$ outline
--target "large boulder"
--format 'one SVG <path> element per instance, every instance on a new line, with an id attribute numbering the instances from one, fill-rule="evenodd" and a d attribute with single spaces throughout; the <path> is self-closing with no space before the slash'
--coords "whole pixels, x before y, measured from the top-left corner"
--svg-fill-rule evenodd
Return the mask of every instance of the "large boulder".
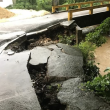
<path id="1" fill-rule="evenodd" d="M 67 108 L 65 109 L 70 110 L 110 110 L 110 106 L 103 101 L 101 100 L 103 99 L 101 99 L 93 94 L 94 93 L 87 91 L 83 91 L 85 90 L 81 89 L 81 84 L 82 82 L 80 78 L 73 78 L 68 80 L 64 82 L 63 83 L 63 84 L 57 96 L 61 103 L 67 105 Z"/>
<path id="2" fill-rule="evenodd" d="M 58 47 L 61 47 L 56 49 L 53 51 L 52 52 L 50 58 L 48 60 L 48 67 L 47 76 L 49 77 L 53 77 L 62 78 L 81 77 L 82 79 L 83 75 L 83 67 L 82 69 L 83 63 L 83 57 L 81 51 L 79 49 L 63 44 L 57 44 Z"/>

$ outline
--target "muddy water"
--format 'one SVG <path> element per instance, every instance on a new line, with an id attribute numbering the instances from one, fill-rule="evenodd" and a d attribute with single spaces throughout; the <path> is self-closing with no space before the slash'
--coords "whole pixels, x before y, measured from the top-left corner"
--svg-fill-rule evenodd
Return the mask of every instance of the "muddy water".
<path id="1" fill-rule="evenodd" d="M 97 66 L 101 69 L 100 70 L 101 75 L 104 75 L 108 73 L 104 73 L 104 70 L 108 67 L 110 67 L 110 36 L 108 37 L 107 38 L 107 42 L 100 47 L 95 50 L 95 52 L 96 60 L 95 58 L 96 63 L 101 63 Z"/>

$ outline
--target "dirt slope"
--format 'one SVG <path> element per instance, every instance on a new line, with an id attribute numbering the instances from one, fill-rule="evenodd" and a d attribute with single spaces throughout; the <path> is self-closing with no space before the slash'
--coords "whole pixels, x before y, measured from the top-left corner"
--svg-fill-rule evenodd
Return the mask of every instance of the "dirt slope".
<path id="1" fill-rule="evenodd" d="M 9 18 L 15 15 L 15 14 L 11 12 L 6 9 L 0 7 L 0 19 L 7 18 Z"/>

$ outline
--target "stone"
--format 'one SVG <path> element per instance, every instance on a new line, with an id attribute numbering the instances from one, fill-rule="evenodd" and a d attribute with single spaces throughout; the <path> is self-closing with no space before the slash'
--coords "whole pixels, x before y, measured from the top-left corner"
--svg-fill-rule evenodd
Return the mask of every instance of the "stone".
<path id="1" fill-rule="evenodd" d="M 37 47 L 35 48 L 31 51 L 31 57 L 30 55 L 31 58 L 29 62 L 29 64 L 34 65 L 44 64 L 47 63 L 49 56 L 50 58 L 51 52 L 49 49 L 41 47 Z"/>
<path id="2" fill-rule="evenodd" d="M 61 43 L 57 43 L 57 46 L 60 48 L 62 48 L 62 51 L 67 54 L 74 56 L 77 56 L 82 57 L 82 53 L 79 48 L 70 46 L 70 45 L 63 44 Z"/>
<path id="3" fill-rule="evenodd" d="M 66 81 L 63 82 L 62 87 L 61 87 L 59 92 L 58 92 L 57 96 L 61 103 L 67 105 L 67 108 L 65 109 L 70 110 L 109 110 L 110 108 L 109 104 L 107 104 L 98 97 L 96 96 L 91 92 L 82 90 L 81 88 L 81 84 L 82 82 L 81 78 L 74 78 L 70 79 Z"/>
<path id="4" fill-rule="evenodd" d="M 72 21 L 64 21 L 59 24 L 65 28 L 70 29 L 68 30 L 75 28 L 76 26 L 75 20 L 70 20 Z"/>
<path id="5" fill-rule="evenodd" d="M 71 25 L 76 21 L 74 20 L 70 20 L 72 21 L 65 21 L 59 24 L 65 27 L 69 27 Z"/>
<path id="6" fill-rule="evenodd" d="M 5 52 L 0 55 L 0 89 L 0 110 L 41 110 L 41 108 L 39 104 L 38 100 L 33 87 L 32 88 L 32 84 L 30 76 L 27 69 L 27 65 L 29 58 L 30 52 L 28 51 L 24 51 L 26 52 L 16 53 L 15 54 L 10 56 L 5 53 Z"/>
<path id="7" fill-rule="evenodd" d="M 83 75 L 83 67 L 82 69 L 83 63 L 83 57 L 81 53 L 78 49 L 68 46 L 64 44 L 60 44 L 57 46 L 61 47 L 60 49 L 56 49 L 52 51 L 51 55 L 48 60 L 48 67 L 47 65 L 48 69 L 47 74 L 48 77 L 53 77 L 62 78 L 81 77 L 82 79 Z M 64 47 L 63 50 L 64 52 L 61 51 L 62 46 Z"/>
<path id="8" fill-rule="evenodd" d="M 7 54 L 9 55 L 13 55 L 15 52 L 11 50 L 9 50 Z"/>
<path id="9" fill-rule="evenodd" d="M 99 25 L 91 25 L 93 26 L 89 26 L 81 28 L 82 30 L 82 34 L 85 35 L 89 33 L 89 32 L 93 32 Z"/>

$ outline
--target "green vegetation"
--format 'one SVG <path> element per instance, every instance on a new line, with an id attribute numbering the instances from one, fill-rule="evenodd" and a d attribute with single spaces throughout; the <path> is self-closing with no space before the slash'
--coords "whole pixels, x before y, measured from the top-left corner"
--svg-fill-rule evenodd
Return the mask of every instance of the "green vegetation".
<path id="1" fill-rule="evenodd" d="M 82 52 L 84 60 L 84 62 L 87 62 L 87 60 L 90 60 L 94 58 L 94 50 L 96 49 L 96 45 L 91 43 L 91 42 L 86 41 L 84 42 L 83 40 L 82 43 L 81 41 L 77 47 L 78 47 Z"/>
<path id="2" fill-rule="evenodd" d="M 98 47 L 102 45 L 102 44 L 106 42 L 106 40 L 104 36 L 105 35 L 110 31 L 110 17 L 109 17 L 103 21 L 94 31 L 95 32 L 92 32 L 88 34 L 87 35 L 85 39 L 85 42 L 82 41 L 79 45 L 78 47 L 80 48 L 83 54 L 84 58 L 84 68 L 85 78 L 87 82 L 83 85 L 89 90 L 91 90 L 95 92 L 95 94 L 96 94 L 103 97 L 104 98 L 108 100 L 109 99 L 110 101 L 110 68 L 108 68 L 103 72 L 109 72 L 106 75 L 102 76 L 99 74 L 99 68 L 95 65 L 93 64 L 95 63 L 93 59 L 94 57 L 94 51 L 96 46 Z"/>
<path id="3" fill-rule="evenodd" d="M 95 31 L 88 34 L 87 33 L 86 41 L 92 42 L 92 43 L 97 45 L 95 46 L 99 46 L 98 47 L 102 45 L 102 44 L 106 42 L 106 38 L 103 36 L 106 34 L 110 31 L 110 17 L 109 17 L 103 21 L 95 30 Z"/>
<path id="4" fill-rule="evenodd" d="M 106 42 L 106 38 L 104 37 L 106 33 L 107 34 L 109 32 L 110 28 L 110 17 L 109 17 L 103 21 L 94 31 L 89 33 L 89 34 L 86 35 L 85 41 L 80 42 L 79 45 L 75 45 L 75 47 L 77 47 L 82 51 L 84 64 L 83 68 L 84 70 L 85 77 L 85 81 L 90 81 L 94 80 L 94 78 L 95 76 L 97 80 L 97 76 L 99 75 L 99 69 L 96 65 L 95 60 L 94 62 L 95 57 L 94 55 L 94 51 L 96 48 L 97 47 L 101 46 L 102 44 Z M 58 38 L 59 36 L 59 42 L 64 43 L 70 45 L 71 45 L 73 39 L 75 39 L 75 36 L 63 36 L 59 35 Z"/>
<path id="5" fill-rule="evenodd" d="M 52 4 L 52 0 L 16 0 L 16 4 L 13 6 L 6 7 L 10 9 L 12 8 L 15 9 L 28 9 L 41 10 L 45 9 L 46 10 L 51 11 Z"/>
<path id="6" fill-rule="evenodd" d="M 100 75 L 96 77 L 91 81 L 88 81 L 84 86 L 89 90 L 93 90 L 96 94 L 104 97 L 108 99 L 110 99 L 110 68 L 108 68 L 104 71 L 109 73 L 103 76 Z"/>
<path id="7" fill-rule="evenodd" d="M 91 81 L 95 78 L 93 77 L 97 77 L 99 74 L 99 68 L 95 65 L 95 61 L 90 61 L 86 63 L 84 63 L 84 66 L 83 66 L 85 78 L 84 81 Z"/>
<path id="8" fill-rule="evenodd" d="M 65 36 L 58 35 L 59 41 L 61 43 L 62 43 L 66 44 L 71 45 L 72 41 L 76 38 L 75 37 L 74 35 L 68 36 L 65 35 Z"/>
<path id="9" fill-rule="evenodd" d="M 84 68 L 83 66 L 85 75 L 85 80 L 88 81 L 88 80 L 90 81 L 94 79 L 94 77 L 98 76 L 99 74 L 99 68 L 95 65 L 94 56 L 94 51 L 96 48 L 97 47 L 101 46 L 102 44 L 106 42 L 106 38 L 103 36 L 108 33 L 110 29 L 110 17 L 109 17 L 103 21 L 94 31 L 89 33 L 89 34 L 86 35 L 85 41 L 80 42 L 80 43 L 77 47 L 82 51 L 84 58 Z"/>
<path id="10" fill-rule="evenodd" d="M 12 6 L 6 7 L 10 9 L 12 8 L 15 9 L 29 9 L 40 10 L 44 10 L 42 9 L 49 11 L 53 10 L 51 9 L 52 7 L 52 0 L 16 0 L 16 4 L 15 4 Z M 74 0 L 59 0 L 59 5 L 69 4 L 74 3 L 82 2 L 93 1 L 97 1 L 95 0 L 76 0 L 78 1 Z M 70 7 L 70 9 L 78 8 L 76 7 L 78 6 L 74 6 Z M 88 4 L 84 5 L 81 6 L 83 7 L 87 7 L 90 5 Z M 65 10 L 65 6 L 64 8 L 59 8 L 59 10 Z M 94 5 L 99 5 L 99 3 L 94 3 Z M 107 1 L 106 3 L 108 3 Z"/>

